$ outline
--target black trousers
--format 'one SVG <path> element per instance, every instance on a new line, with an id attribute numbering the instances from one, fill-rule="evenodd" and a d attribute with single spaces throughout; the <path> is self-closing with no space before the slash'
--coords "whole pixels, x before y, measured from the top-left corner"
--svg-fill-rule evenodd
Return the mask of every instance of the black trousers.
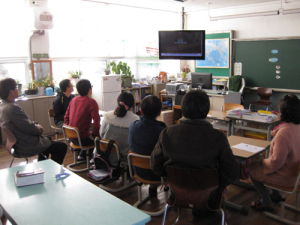
<path id="1" fill-rule="evenodd" d="M 81 143 L 83 147 L 84 146 L 94 145 L 94 140 L 89 137 L 81 139 Z M 85 159 L 86 154 L 86 150 L 82 150 L 81 152 L 80 150 L 79 156 L 84 157 Z M 79 145 L 78 139 L 70 139 L 71 142 L 76 145 Z M 88 150 L 89 152 L 89 157 L 92 158 L 94 148 L 92 148 Z"/>
<path id="2" fill-rule="evenodd" d="M 57 141 L 52 141 L 52 142 L 49 148 L 48 148 L 38 156 L 38 161 L 40 161 L 45 160 L 49 158 L 49 154 L 51 155 L 51 159 L 59 164 L 62 164 L 67 151 L 67 146 L 65 143 Z"/>

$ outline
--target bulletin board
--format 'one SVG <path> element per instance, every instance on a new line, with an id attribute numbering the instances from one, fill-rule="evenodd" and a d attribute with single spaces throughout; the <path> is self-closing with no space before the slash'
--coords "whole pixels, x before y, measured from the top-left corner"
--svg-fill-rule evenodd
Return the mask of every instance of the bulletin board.
<path id="1" fill-rule="evenodd" d="M 234 40 L 234 62 L 242 62 L 242 75 L 245 79 L 246 85 L 248 87 L 265 87 L 283 89 L 289 89 L 300 90 L 300 36 L 299 39 L 271 40 L 256 40 L 244 41 Z"/>
<path id="2" fill-rule="evenodd" d="M 197 72 L 201 72 L 212 73 L 213 76 L 216 76 L 229 77 L 231 73 L 231 37 L 231 32 L 227 32 L 229 33 L 218 33 L 206 34 L 206 39 L 215 39 L 227 41 L 229 42 L 228 55 L 228 66 L 225 66 L 216 68 L 210 67 L 212 68 L 206 68 L 202 66 L 201 67 L 202 62 L 197 62 L 200 60 L 196 60 L 196 64 L 195 67 L 196 67 L 195 71 Z M 206 58 L 207 56 L 207 51 L 206 53 Z M 208 49 L 207 46 L 206 49 Z"/>

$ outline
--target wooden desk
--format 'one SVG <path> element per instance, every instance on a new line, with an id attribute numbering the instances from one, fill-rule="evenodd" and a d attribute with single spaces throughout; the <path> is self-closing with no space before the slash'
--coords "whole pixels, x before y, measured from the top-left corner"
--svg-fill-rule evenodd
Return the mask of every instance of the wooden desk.
<path id="1" fill-rule="evenodd" d="M 91 183 L 70 171 L 65 170 L 72 175 L 63 179 L 56 180 L 53 176 L 60 172 L 60 165 L 51 160 L 46 160 L 40 162 L 29 164 L 25 166 L 18 166 L 0 170 L 0 203 L 7 218 L 14 224 L 58 224 L 62 225 L 103 224 L 108 225 L 123 224 L 145 224 L 151 219 L 150 216 L 117 198 Z M 20 187 L 15 187 L 14 176 L 15 171 L 23 170 L 34 169 L 42 168 L 45 172 L 45 183 L 30 186 Z"/>
<path id="2" fill-rule="evenodd" d="M 231 121 L 230 119 L 225 116 L 227 116 L 226 112 L 223 112 L 214 110 L 210 110 L 207 116 L 207 120 L 208 119 L 225 122 L 226 123 L 226 127 L 225 128 L 216 126 L 215 128 L 222 129 L 226 129 L 227 131 L 227 136 L 230 136 L 231 134 Z M 174 124 L 178 123 L 178 120 L 182 117 L 181 106 L 179 105 L 174 105 L 173 108 L 173 118 Z"/>
<path id="3" fill-rule="evenodd" d="M 269 122 L 265 122 L 250 120 L 239 118 L 227 117 L 230 118 L 232 121 L 232 133 L 234 134 L 236 130 L 237 129 L 254 131 L 258 132 L 267 133 L 267 141 L 271 141 L 271 133 L 272 129 L 280 123 L 280 119 L 279 118 L 274 120 L 274 121 Z M 264 126 L 268 128 L 266 129 L 262 128 L 258 128 L 247 126 L 242 126 L 237 124 L 237 121 L 240 120 L 249 123 L 253 123 L 259 126 L 263 127 Z"/>
<path id="4" fill-rule="evenodd" d="M 269 147 L 271 143 L 270 141 L 260 140 L 251 138 L 235 136 L 229 136 L 228 139 L 230 146 L 233 146 L 238 144 L 243 143 L 260 147 L 263 147 L 264 149 L 256 153 L 246 151 L 234 148 L 231 147 L 232 150 L 234 155 L 239 158 L 246 159 L 252 158 L 253 157 L 267 150 Z"/>
<path id="5" fill-rule="evenodd" d="M 245 160 L 253 157 L 265 151 L 270 148 L 269 147 L 271 142 L 263 140 L 259 140 L 250 138 L 235 136 L 232 136 L 228 137 L 228 140 L 234 155 L 238 158 L 245 159 Z M 254 145 L 259 147 L 263 147 L 264 149 L 260 151 L 255 153 L 234 148 L 232 146 L 236 145 L 241 143 L 246 143 L 244 144 Z M 231 208 L 242 211 L 247 213 L 249 211 L 248 207 L 242 206 L 244 205 L 239 205 L 229 201 L 225 201 L 225 205 Z M 234 184 L 245 187 L 249 188 L 253 188 L 253 186 L 247 183 L 242 182 L 238 180 L 233 183 Z"/>

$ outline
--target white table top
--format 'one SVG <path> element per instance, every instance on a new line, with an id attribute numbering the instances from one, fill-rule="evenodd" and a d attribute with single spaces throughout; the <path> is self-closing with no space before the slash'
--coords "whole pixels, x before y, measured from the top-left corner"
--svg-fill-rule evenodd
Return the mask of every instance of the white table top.
<path id="1" fill-rule="evenodd" d="M 65 170 L 72 175 L 64 179 L 56 180 L 53 176 L 60 172 L 60 165 L 51 160 L 46 160 L 40 162 L 29 164 L 25 166 L 19 166 L 0 170 L 0 205 L 4 208 L 6 216 L 13 218 L 12 224 L 28 225 L 41 224 L 58 224 L 62 225 L 89 224 L 89 225 L 96 224 L 114 225 L 119 224 L 144 224 L 151 220 L 150 216 L 137 209 L 103 190 L 70 171 Z M 14 176 L 15 171 L 23 170 L 34 169 L 42 168 L 45 172 L 45 183 L 30 186 L 20 187 L 15 187 Z"/>

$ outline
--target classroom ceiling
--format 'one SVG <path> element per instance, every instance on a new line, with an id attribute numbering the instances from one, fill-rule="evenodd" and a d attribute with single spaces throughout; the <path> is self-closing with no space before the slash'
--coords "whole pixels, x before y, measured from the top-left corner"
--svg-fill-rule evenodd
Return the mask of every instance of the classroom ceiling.
<path id="1" fill-rule="evenodd" d="M 180 12 L 184 6 L 185 12 L 189 12 L 203 10 L 207 10 L 209 6 L 211 9 L 217 9 L 231 7 L 246 6 L 250 6 L 254 4 L 278 4 L 278 7 L 283 3 L 299 2 L 299 0 L 83 0 L 86 1 L 91 1 L 95 2 L 129 6 L 160 10 L 176 12 Z"/>

